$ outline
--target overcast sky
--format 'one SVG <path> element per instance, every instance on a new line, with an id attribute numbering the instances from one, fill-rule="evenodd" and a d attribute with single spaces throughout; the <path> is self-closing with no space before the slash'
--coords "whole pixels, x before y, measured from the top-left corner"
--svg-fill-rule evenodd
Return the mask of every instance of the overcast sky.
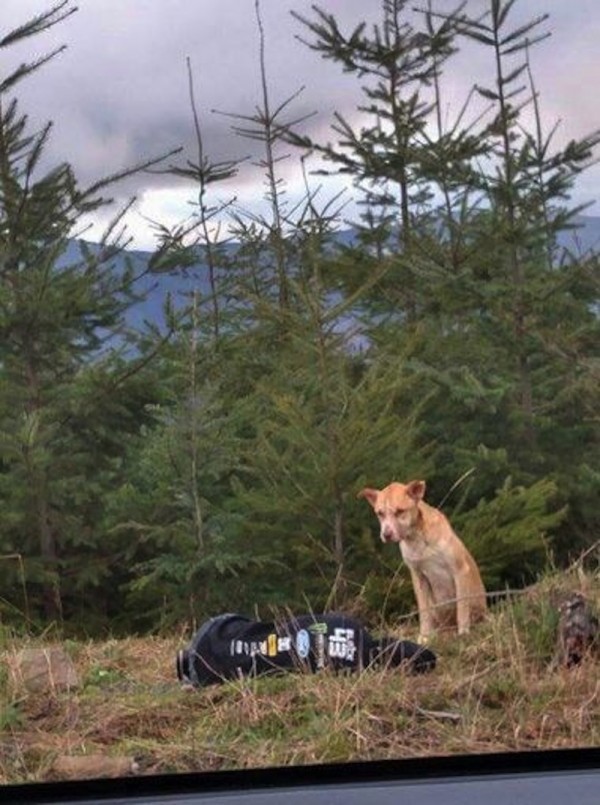
<path id="1" fill-rule="evenodd" d="M 214 160 L 251 156 L 253 144 L 234 135 L 229 118 L 213 113 L 212 109 L 249 114 L 260 101 L 259 40 L 253 0 L 79 0 L 77 13 L 51 31 L 0 52 L 0 77 L 16 64 L 43 54 L 59 44 L 67 44 L 68 50 L 18 87 L 23 109 L 37 122 L 53 119 L 55 126 L 48 156 L 55 161 L 69 159 L 83 184 L 181 145 L 188 156 L 196 154 L 185 58 L 191 57 L 206 154 Z M 563 119 L 556 144 L 600 128 L 599 68 L 600 4 L 597 0 L 516 0 L 515 23 L 549 10 L 551 38 L 534 49 L 533 64 L 547 124 Z M 334 109 L 350 117 L 360 96 L 356 80 L 343 74 L 336 63 L 325 61 L 295 38 L 307 33 L 290 14 L 291 9 L 310 17 L 311 0 L 260 0 L 266 43 L 267 70 L 273 104 L 280 102 L 304 85 L 305 89 L 292 108 L 294 116 L 317 111 L 305 127 L 314 137 L 329 139 L 329 127 Z M 127 220 L 137 248 L 150 248 L 153 239 L 146 217 L 169 224 L 186 219 L 195 193 L 180 180 L 141 174 L 114 190 L 123 200 L 135 193 L 138 199 L 136 210 Z M 490 69 L 484 49 L 473 48 L 456 61 L 446 77 L 447 98 L 457 112 L 471 83 L 489 81 Z M 377 21 L 381 0 L 321 0 L 320 7 L 334 14 L 346 32 L 362 20 Z M 241 205 L 254 210 L 263 193 L 262 177 L 248 162 L 234 181 L 221 187 L 218 196 L 225 199 L 235 192 Z M 0 0 L 0 38 L 33 15 L 49 9 L 54 3 L 41 0 Z M 595 166 L 578 184 L 576 201 L 593 201 L 599 196 L 600 170 Z M 289 160 L 285 167 L 291 193 L 300 188 L 296 160 Z M 471 0 L 471 9 L 487 9 L 489 0 Z M 438 8 L 450 10 L 455 2 L 439 0 Z M 339 187 L 334 182 L 323 196 Z"/>

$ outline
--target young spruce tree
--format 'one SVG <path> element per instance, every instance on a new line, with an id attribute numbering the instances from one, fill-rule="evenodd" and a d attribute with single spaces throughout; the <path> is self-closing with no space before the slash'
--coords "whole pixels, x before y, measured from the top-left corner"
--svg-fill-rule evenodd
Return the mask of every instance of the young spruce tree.
<path id="1" fill-rule="evenodd" d="M 128 434 L 136 431 L 143 420 L 143 404 L 154 395 L 141 371 L 151 356 L 128 354 L 123 315 L 135 298 L 133 270 L 115 266 L 123 247 L 122 219 L 126 208 L 117 213 L 97 245 L 71 240 L 82 217 L 95 212 L 107 203 L 102 194 L 112 183 L 157 160 L 100 180 L 85 188 L 80 187 L 68 162 L 45 168 L 43 160 L 53 124 L 34 131 L 13 94 L 17 85 L 60 53 L 61 48 L 33 62 L 21 66 L 0 81 L 0 497 L 3 511 L 0 553 L 20 553 L 25 559 L 27 589 L 36 610 L 50 620 L 62 619 L 66 593 L 69 601 L 68 615 L 104 577 L 112 560 L 98 546 L 102 488 L 114 481 Z M 2 49 L 27 41 L 65 20 L 77 9 L 65 0 L 6 34 L 0 41 Z"/>

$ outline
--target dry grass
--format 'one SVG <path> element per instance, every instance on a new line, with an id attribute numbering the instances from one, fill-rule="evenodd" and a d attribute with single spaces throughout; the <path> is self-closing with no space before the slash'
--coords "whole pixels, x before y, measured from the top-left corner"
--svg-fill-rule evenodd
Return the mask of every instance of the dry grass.
<path id="1" fill-rule="evenodd" d="M 208 770 L 495 751 L 599 745 L 600 741 L 600 661 L 592 656 L 580 667 L 570 671 L 551 667 L 556 622 L 553 603 L 562 590 L 584 586 L 598 609 L 598 577 L 588 576 L 553 576 L 511 603 L 497 606 L 488 621 L 466 638 L 437 640 L 438 669 L 430 675 L 414 678 L 392 670 L 368 671 L 356 676 L 296 675 L 237 682 L 193 692 L 180 689 L 175 676 L 174 657 L 186 640 L 153 638 L 66 644 L 82 681 L 81 687 L 68 693 L 28 695 L 17 689 L 7 672 L 0 680 L 0 783 L 50 780 L 58 757 L 99 754 L 134 757 L 142 773 Z M 4 659 L 10 663 L 25 642 L 4 638 Z"/>

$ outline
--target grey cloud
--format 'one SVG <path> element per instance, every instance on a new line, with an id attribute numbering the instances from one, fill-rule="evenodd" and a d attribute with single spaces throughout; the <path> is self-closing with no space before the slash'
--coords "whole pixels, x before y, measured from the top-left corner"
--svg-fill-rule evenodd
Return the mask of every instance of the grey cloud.
<path id="1" fill-rule="evenodd" d="M 55 120 L 55 129 L 49 159 L 69 159 L 84 183 L 180 145 L 191 156 L 195 151 L 185 60 L 191 57 L 206 151 L 215 161 L 252 155 L 252 144 L 231 134 L 231 121 L 210 109 L 250 114 L 260 101 L 258 37 L 253 0 L 79 0 L 79 11 L 64 24 L 0 55 L 0 75 L 16 62 L 34 57 L 64 42 L 69 49 L 18 89 L 23 106 L 36 121 Z M 595 0 L 583 0 L 575 4 L 547 3 L 554 15 L 548 27 L 554 30 L 553 37 L 533 54 L 537 80 L 549 118 L 565 117 L 562 137 L 581 135 L 598 125 L 600 109 L 594 99 L 596 43 L 600 34 L 600 7 Z M 306 126 L 326 138 L 329 121 L 335 108 L 350 114 L 360 97 L 359 83 L 303 45 L 295 37 L 307 34 L 290 15 L 290 8 L 310 17 L 311 0 L 260 0 L 266 38 L 266 54 L 272 103 L 280 102 L 304 84 L 306 89 L 292 108 L 293 115 L 319 110 Z M 460 104 L 470 84 L 489 71 L 482 52 L 474 49 L 458 61 L 448 82 L 453 103 Z M 380 0 L 324 0 L 319 5 L 336 16 L 346 31 L 365 17 L 370 23 L 379 17 Z M 0 9 L 0 35 L 34 14 L 50 7 L 40 0 L 3 0 Z M 155 186 L 174 183 L 170 178 L 142 175 L 126 182 L 120 190 L 124 196 Z M 540 13 L 540 0 L 521 0 L 516 7 L 521 18 Z M 236 181 L 247 184 L 258 180 L 247 164 Z M 473 0 L 473 7 L 487 8 L 487 0 Z"/>

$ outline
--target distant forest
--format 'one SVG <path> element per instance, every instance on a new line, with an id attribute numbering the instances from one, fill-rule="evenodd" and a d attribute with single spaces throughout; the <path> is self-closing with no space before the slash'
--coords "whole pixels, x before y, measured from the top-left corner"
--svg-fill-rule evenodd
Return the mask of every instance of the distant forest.
<path id="1" fill-rule="evenodd" d="M 336 114 L 329 143 L 313 141 L 294 112 L 294 97 L 281 103 L 262 57 L 262 103 L 255 111 L 236 110 L 235 129 L 260 147 L 268 205 L 264 216 L 245 214 L 220 202 L 219 182 L 236 176 L 238 164 L 213 161 L 202 141 L 203 116 L 194 98 L 192 67 L 187 65 L 197 148 L 144 164 L 82 188 L 68 161 L 48 168 L 42 160 L 51 128 L 33 129 L 18 99 L 19 87 L 48 60 L 35 60 L 0 79 L 0 627 L 31 631 L 57 624 L 64 634 L 122 634 L 172 628 L 227 610 L 268 615 L 274 608 L 322 610 L 343 607 L 367 617 L 393 619 L 414 610 L 411 586 L 396 547 L 380 544 L 373 514 L 355 495 L 363 486 L 425 478 L 429 502 L 442 508 L 479 563 L 488 591 L 525 586 L 550 567 L 562 567 L 598 543 L 600 498 L 598 254 L 566 248 L 561 238 L 582 211 L 569 201 L 577 176 L 598 157 L 599 131 L 559 148 L 545 125 L 529 55 L 548 30 L 545 16 L 517 25 L 515 0 L 488 0 L 486 17 L 479 2 L 448 14 L 448 3 L 432 2 L 416 17 L 408 0 L 382 0 L 379 25 L 343 32 L 332 14 L 317 8 L 297 21 L 299 34 L 328 70 L 345 70 L 363 87 L 359 121 Z M 195 216 L 175 227 L 156 225 L 156 249 L 143 264 L 128 257 L 120 209 L 97 246 L 71 240 L 82 218 L 105 206 L 114 182 L 154 166 L 190 182 Z M 362 211 L 351 241 L 335 235 L 345 226 L 339 198 L 323 200 L 308 172 L 303 203 L 290 205 L 279 170 L 285 155 L 303 170 L 305 154 L 318 155 L 325 172 L 345 174 Z M 488 73 L 449 117 L 445 85 L 457 53 L 467 43 L 488 53 Z M 188 279 L 185 305 L 166 299 L 161 326 L 130 317 L 153 283 Z M 76 10 L 66 0 L 3 36 L 0 48 L 40 37 Z"/>

